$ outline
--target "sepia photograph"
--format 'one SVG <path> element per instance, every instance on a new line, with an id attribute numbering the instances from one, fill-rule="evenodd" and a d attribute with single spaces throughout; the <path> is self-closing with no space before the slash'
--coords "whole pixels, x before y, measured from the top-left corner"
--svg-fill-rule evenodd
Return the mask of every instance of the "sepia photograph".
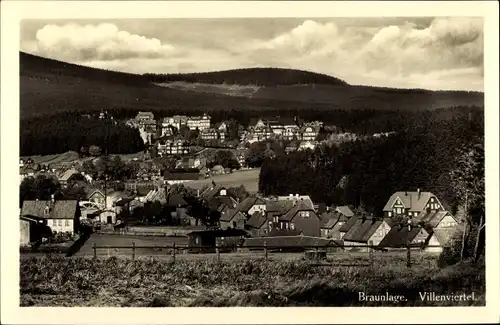
<path id="1" fill-rule="evenodd" d="M 486 209 L 486 159 L 498 157 L 498 134 L 485 134 L 487 118 L 498 117 L 498 108 L 486 105 L 485 18 L 478 15 L 424 15 L 364 16 L 334 12 L 305 16 L 299 12 L 296 16 L 232 17 L 102 17 L 20 18 L 16 75 L 19 110 L 9 142 L 19 142 L 18 154 L 9 156 L 16 166 L 3 190 L 12 191 L 8 218 L 15 221 L 8 244 L 18 252 L 18 307 L 183 307 L 491 307 L 486 298 L 487 223 L 498 242 L 498 205 Z M 485 151 L 486 138 L 493 137 L 497 147 Z M 493 196 L 498 198 L 498 179 L 492 178 Z"/>

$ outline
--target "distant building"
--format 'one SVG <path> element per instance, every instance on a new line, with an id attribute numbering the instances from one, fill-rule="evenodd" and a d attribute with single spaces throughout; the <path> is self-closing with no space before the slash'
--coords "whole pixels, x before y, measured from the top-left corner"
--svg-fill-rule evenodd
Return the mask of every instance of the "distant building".
<path id="1" fill-rule="evenodd" d="M 189 145 L 188 141 L 180 139 L 176 140 L 159 140 L 157 143 L 157 147 L 158 153 L 160 156 L 169 155 L 181 155 L 188 154 L 189 152 Z"/>
<path id="2" fill-rule="evenodd" d="M 385 217 L 403 216 L 416 217 L 424 211 L 431 212 L 444 211 L 445 209 L 437 197 L 432 192 L 423 192 L 419 189 L 416 191 L 400 191 L 393 194 L 389 199 L 383 209 Z"/>
<path id="3" fill-rule="evenodd" d="M 206 114 L 201 115 L 203 116 L 199 116 L 189 117 L 187 121 L 187 125 L 191 131 L 197 129 L 201 131 L 210 128 L 210 125 L 211 117 Z"/>
<path id="4" fill-rule="evenodd" d="M 210 129 L 205 129 L 200 131 L 200 136 L 203 140 L 208 141 L 213 140 L 217 140 L 219 136 L 219 132 L 215 129 L 209 128 Z"/>
<path id="5" fill-rule="evenodd" d="M 145 112 L 139 111 L 135 118 L 135 119 L 139 126 L 148 126 L 155 125 L 156 127 L 156 121 L 153 113 L 151 112 Z"/>

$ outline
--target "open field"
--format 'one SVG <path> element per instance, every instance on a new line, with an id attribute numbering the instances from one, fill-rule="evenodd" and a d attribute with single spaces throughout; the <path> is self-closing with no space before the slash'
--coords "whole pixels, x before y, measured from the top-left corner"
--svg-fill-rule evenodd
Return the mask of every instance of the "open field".
<path id="1" fill-rule="evenodd" d="M 179 90 L 199 92 L 207 93 L 222 94 L 232 96 L 236 96 L 247 97 L 251 98 L 261 87 L 253 85 L 235 85 L 213 84 L 193 83 L 183 82 L 177 81 L 179 82 L 162 83 L 156 84 L 159 86 L 166 87 Z"/>
<path id="2" fill-rule="evenodd" d="M 89 258 L 48 256 L 21 260 L 20 270 L 21 306 L 100 306 L 119 307 L 212 306 L 373 306 L 484 305 L 484 265 L 474 265 L 467 263 L 442 269 L 430 265 L 422 269 L 384 266 L 374 268 L 364 267 L 314 267 L 303 261 L 222 261 L 218 263 L 214 260 L 196 261 L 178 260 L 174 263 L 155 259 L 130 260 L 117 258 Z M 461 293 L 474 293 L 476 300 L 453 302 L 448 301 L 436 302 L 421 301 L 418 293 L 424 291 L 440 294 Z M 359 291 L 383 295 L 387 292 L 393 295 L 403 295 L 404 299 L 399 302 L 359 302 Z"/>
<path id="3" fill-rule="evenodd" d="M 67 163 L 79 160 L 79 155 L 77 152 L 73 151 L 69 151 L 61 154 L 45 155 L 40 155 L 30 156 L 34 163 L 39 164 L 52 164 Z"/>
<path id="4" fill-rule="evenodd" d="M 218 175 L 211 178 L 187 182 L 186 181 L 185 186 L 190 187 L 196 189 L 200 189 L 204 186 L 212 184 L 212 180 L 218 185 L 229 187 L 238 187 L 242 184 L 248 192 L 252 194 L 258 192 L 258 183 L 260 168 L 254 168 L 256 169 L 236 171 L 230 174 Z"/>

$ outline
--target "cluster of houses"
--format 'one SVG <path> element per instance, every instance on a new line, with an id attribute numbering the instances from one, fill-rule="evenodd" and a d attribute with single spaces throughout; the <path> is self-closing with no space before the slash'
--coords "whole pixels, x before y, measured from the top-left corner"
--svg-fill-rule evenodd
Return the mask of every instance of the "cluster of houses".
<path id="1" fill-rule="evenodd" d="M 460 225 L 458 218 L 450 213 L 448 207 L 430 192 L 416 191 L 402 191 L 394 193 L 388 200 L 383 210 L 384 216 L 380 218 L 357 214 L 347 206 L 329 207 L 323 204 L 314 204 L 308 195 L 296 195 L 263 197 L 256 195 L 250 196 L 240 201 L 229 194 L 226 188 L 219 185 L 213 185 L 197 195 L 205 202 L 211 214 L 218 217 L 217 231 L 233 232 L 239 237 L 244 236 L 248 245 L 292 245 L 304 245 L 315 242 L 340 246 L 347 250 L 365 250 L 369 246 L 377 246 L 381 248 L 400 248 L 408 245 L 422 248 L 431 252 L 439 252 L 448 244 Z M 99 220 L 102 224 L 117 225 L 117 216 L 124 208 L 130 211 L 146 202 L 158 201 L 169 206 L 173 218 L 179 218 L 181 224 L 188 226 L 198 226 L 199 220 L 190 215 L 189 206 L 181 195 L 172 192 L 167 188 L 156 187 L 142 192 L 96 190 L 89 194 L 85 201 L 65 200 L 57 201 L 53 198 L 48 201 L 24 201 L 21 211 L 21 230 L 27 232 L 20 237 L 23 245 L 33 240 L 29 233 L 29 225 L 43 224 L 51 228 L 52 232 L 76 232 L 83 219 Z"/>

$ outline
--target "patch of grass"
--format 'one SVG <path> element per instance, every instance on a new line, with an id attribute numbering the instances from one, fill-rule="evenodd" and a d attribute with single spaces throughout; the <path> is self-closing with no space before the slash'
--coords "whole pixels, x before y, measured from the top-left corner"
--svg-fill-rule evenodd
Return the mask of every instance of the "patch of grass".
<path id="1" fill-rule="evenodd" d="M 469 293 L 474 291 L 478 300 L 474 302 L 461 302 L 457 304 L 484 304 L 484 265 L 464 264 L 440 270 L 436 267 L 422 268 L 413 268 L 381 266 L 376 268 L 360 267 L 311 267 L 306 261 L 261 261 L 257 260 L 237 261 L 191 260 L 163 261 L 151 258 L 132 261 L 115 257 L 99 259 L 52 256 L 21 260 L 21 304 L 25 306 L 135 306 L 139 307 L 188 306 L 361 306 L 392 305 L 387 302 L 360 302 L 357 295 L 361 291 L 371 294 L 404 294 L 408 301 L 400 304 L 412 306 L 438 305 L 453 305 L 458 303 L 450 302 L 435 303 L 420 301 L 419 291 L 432 291 L 438 293 Z"/>

